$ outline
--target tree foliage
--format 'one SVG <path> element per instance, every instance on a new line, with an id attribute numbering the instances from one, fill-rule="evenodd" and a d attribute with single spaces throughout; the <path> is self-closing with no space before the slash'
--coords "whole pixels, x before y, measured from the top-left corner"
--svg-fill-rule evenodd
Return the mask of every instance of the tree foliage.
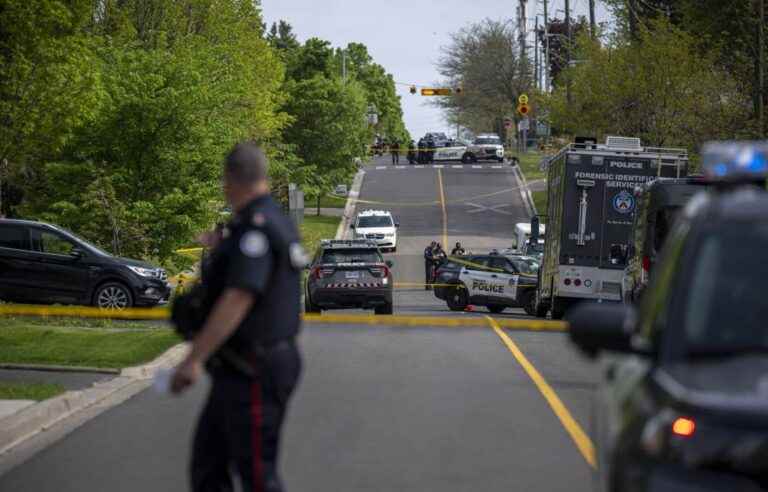
<path id="1" fill-rule="evenodd" d="M 436 100 L 437 105 L 444 109 L 450 121 L 459 124 L 476 132 L 494 130 L 501 133 L 502 118 L 514 116 L 519 94 L 529 91 L 533 84 L 532 65 L 528 59 L 520 57 L 520 50 L 514 25 L 507 22 L 487 19 L 479 23 L 472 24 L 453 34 L 449 45 L 443 48 L 443 55 L 436 66 L 444 80 L 442 84 L 451 87 L 463 87 L 462 93 Z"/>
<path id="2" fill-rule="evenodd" d="M 696 40 L 689 34 L 660 20 L 654 22 L 654 29 L 640 31 L 638 43 L 622 40 L 609 44 L 603 44 L 585 35 L 578 40 L 577 55 L 582 62 L 566 70 L 565 76 L 571 77 L 571 104 L 567 100 L 565 87 L 557 88 L 547 103 L 552 124 L 563 133 L 594 135 L 601 138 L 608 134 L 637 136 L 648 146 L 677 146 L 695 150 L 705 139 L 742 137 L 748 131 L 743 125 L 743 114 L 747 108 L 734 78 L 716 64 L 713 56 L 705 57 L 697 51 Z"/>

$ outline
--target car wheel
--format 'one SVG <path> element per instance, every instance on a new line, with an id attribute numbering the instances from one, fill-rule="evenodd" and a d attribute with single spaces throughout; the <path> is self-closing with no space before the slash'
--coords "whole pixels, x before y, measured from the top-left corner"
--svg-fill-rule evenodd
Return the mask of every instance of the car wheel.
<path id="1" fill-rule="evenodd" d="M 388 303 L 382 306 L 376 306 L 374 309 L 375 314 L 378 315 L 389 315 L 393 314 L 393 307 L 392 303 Z"/>
<path id="2" fill-rule="evenodd" d="M 104 309 L 111 309 L 122 310 L 133 306 L 133 297 L 129 289 L 123 284 L 115 282 L 108 282 L 98 288 L 94 296 L 93 302 L 94 306 Z"/>
<path id="3" fill-rule="evenodd" d="M 498 314 L 504 311 L 505 307 L 506 306 L 498 305 L 488 305 L 486 306 L 489 311 L 494 314 Z"/>
<path id="4" fill-rule="evenodd" d="M 449 290 L 446 301 L 448 306 L 450 310 L 455 311 L 460 311 L 464 310 L 469 303 L 469 298 L 467 290 L 463 285 L 458 285 L 458 286 Z"/>
<path id="5" fill-rule="evenodd" d="M 523 308 L 526 313 L 530 316 L 536 316 L 537 313 L 536 308 L 536 301 L 534 293 L 528 293 L 523 295 L 520 301 Z"/>
<path id="6" fill-rule="evenodd" d="M 501 158 L 497 158 L 497 159 L 499 163 L 503 163 L 504 162 L 504 158 L 502 156 Z"/>
<path id="7" fill-rule="evenodd" d="M 549 308 L 548 304 L 540 299 L 538 292 L 534 296 L 533 304 L 534 302 L 534 315 L 538 318 L 545 318 Z"/>
<path id="8" fill-rule="evenodd" d="M 551 318 L 554 320 L 559 320 L 563 319 L 566 310 L 566 306 L 565 302 L 557 297 L 554 297 L 552 302 L 551 311 Z"/>
<path id="9" fill-rule="evenodd" d="M 307 294 L 305 297 L 305 313 L 310 314 L 319 314 L 321 313 L 321 309 L 313 303 L 312 303 L 311 299 Z"/>

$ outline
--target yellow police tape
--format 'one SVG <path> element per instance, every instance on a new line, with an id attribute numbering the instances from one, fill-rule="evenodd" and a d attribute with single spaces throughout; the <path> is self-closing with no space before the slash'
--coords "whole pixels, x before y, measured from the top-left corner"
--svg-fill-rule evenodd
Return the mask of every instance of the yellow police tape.
<path id="1" fill-rule="evenodd" d="M 354 197 L 348 197 L 348 200 L 354 203 L 373 205 L 378 205 L 404 207 L 423 207 L 440 205 L 441 201 L 437 200 L 418 202 L 389 202 L 370 200 L 359 199 Z M 516 186 L 496 191 L 453 200 L 444 201 L 446 205 L 467 203 L 478 200 L 517 191 L 526 187 L 520 186 Z M 343 196 L 331 194 L 332 197 L 344 198 Z"/>
<path id="2" fill-rule="evenodd" d="M 171 313 L 167 307 L 155 308 L 134 308 L 119 310 L 92 307 L 54 306 L 40 306 L 9 304 L 0 305 L 0 316 L 74 317 L 125 320 L 167 320 Z M 405 315 L 308 314 L 303 316 L 303 320 L 308 323 L 332 324 L 369 325 L 426 326 L 444 326 L 453 327 L 488 326 L 484 318 L 467 316 L 427 316 Z M 522 319 L 494 318 L 502 328 L 536 331 L 564 331 L 568 328 L 566 322 L 534 319 Z"/>

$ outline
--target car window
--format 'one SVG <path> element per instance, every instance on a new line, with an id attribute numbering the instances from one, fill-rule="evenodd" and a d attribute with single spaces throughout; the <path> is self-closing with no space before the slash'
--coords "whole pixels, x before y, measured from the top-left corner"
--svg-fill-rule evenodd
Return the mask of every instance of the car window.
<path id="1" fill-rule="evenodd" d="M 768 225 L 752 225 L 748 228 L 741 225 L 734 224 L 724 226 L 703 238 L 693 256 L 692 278 L 684 295 L 683 312 L 683 325 L 689 353 L 706 353 L 753 348 L 768 348 L 768 324 L 764 321 L 768 315 L 768 308 L 763 287 L 764 279 L 768 277 Z M 752 261 L 743 261 L 748 257 Z"/>
<path id="2" fill-rule="evenodd" d="M 466 266 L 468 270 L 480 270 L 484 269 L 488 266 L 488 262 L 489 258 L 487 257 L 471 257 L 467 262 Z"/>
<path id="3" fill-rule="evenodd" d="M 393 224 L 392 218 L 389 216 L 366 216 L 364 217 L 359 217 L 357 225 L 358 228 L 383 227 L 391 227 Z"/>
<path id="4" fill-rule="evenodd" d="M 531 258 L 510 258 L 510 260 L 514 265 L 519 273 L 526 275 L 536 275 L 538 271 L 538 263 Z"/>
<path id="5" fill-rule="evenodd" d="M 384 261 L 382 256 L 377 250 L 371 249 L 346 249 L 342 250 L 328 250 L 324 252 L 320 263 L 328 264 L 339 263 L 381 263 Z"/>
<path id="6" fill-rule="evenodd" d="M 74 243 L 57 234 L 46 231 L 40 231 L 35 234 L 37 241 L 33 241 L 38 245 L 39 251 L 52 254 L 69 255 L 77 247 Z"/>
<path id="7" fill-rule="evenodd" d="M 29 250 L 29 243 L 27 234 L 25 228 L 18 226 L 4 225 L 0 225 L 0 247 L 22 250 Z"/>
<path id="8" fill-rule="evenodd" d="M 500 139 L 496 138 L 479 138 L 475 140 L 475 144 L 478 145 L 501 145 L 501 143 Z"/>
<path id="9" fill-rule="evenodd" d="M 506 258 L 502 257 L 494 257 L 489 259 L 488 266 L 493 269 L 502 271 L 507 272 L 513 272 L 513 269 Z"/>

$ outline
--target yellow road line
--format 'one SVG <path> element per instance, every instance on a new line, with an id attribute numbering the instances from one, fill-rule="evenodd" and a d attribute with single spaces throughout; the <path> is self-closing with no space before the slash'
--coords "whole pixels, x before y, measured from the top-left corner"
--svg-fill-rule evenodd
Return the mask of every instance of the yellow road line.
<path id="1" fill-rule="evenodd" d="M 591 467 L 596 468 L 595 452 L 593 443 L 572 415 L 553 389 L 507 334 L 501 328 L 494 318 L 486 316 L 487 321 L 531 379 L 544 397 L 563 426 L 569 434 L 584 458 Z"/>
<path id="2" fill-rule="evenodd" d="M 442 245 L 446 248 L 448 248 L 447 223 L 447 214 L 445 202 L 444 189 L 443 181 L 442 176 L 442 169 L 438 169 L 438 175 L 439 191 L 440 203 L 442 211 Z"/>

